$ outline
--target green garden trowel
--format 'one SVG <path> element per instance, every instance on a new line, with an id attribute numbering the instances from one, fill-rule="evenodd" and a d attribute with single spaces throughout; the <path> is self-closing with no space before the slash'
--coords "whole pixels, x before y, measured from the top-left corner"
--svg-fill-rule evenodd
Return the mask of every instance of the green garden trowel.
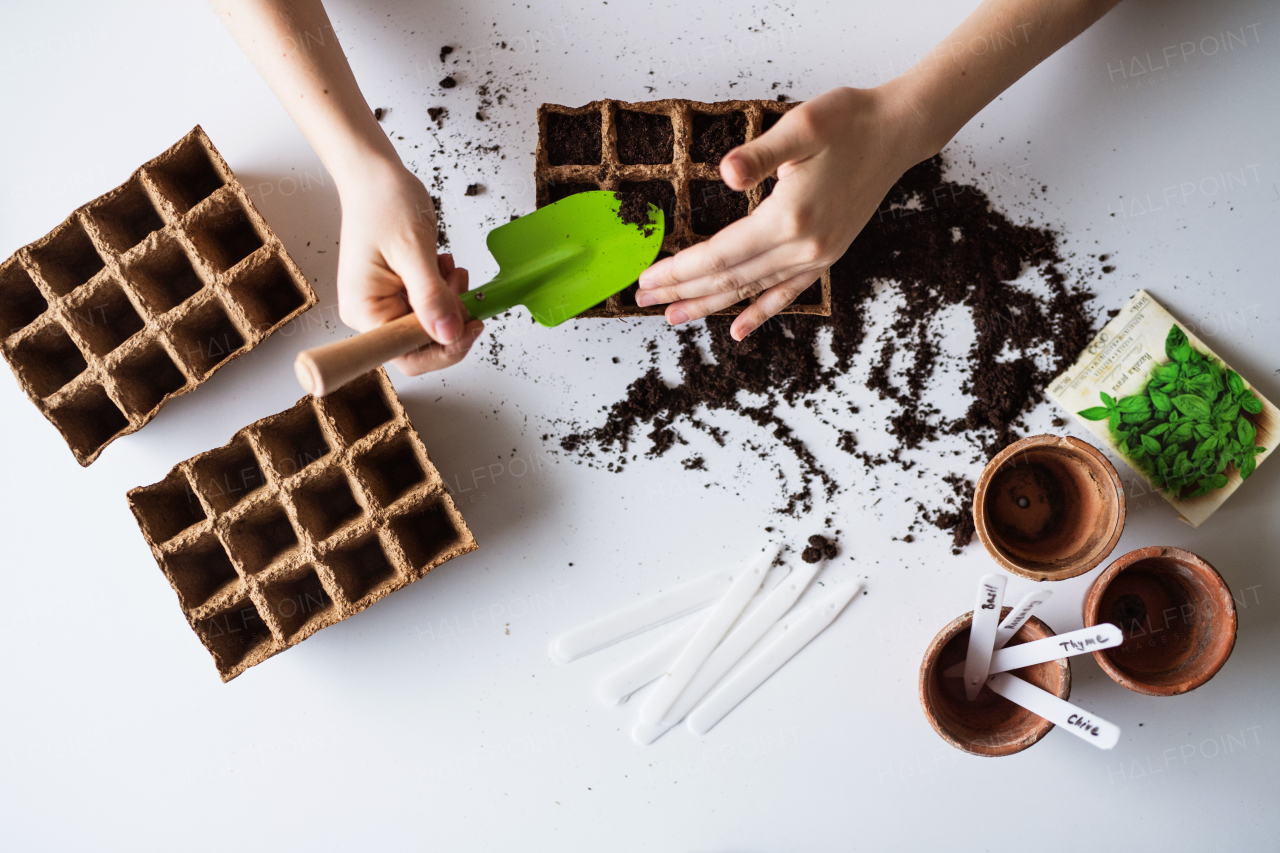
<path id="1" fill-rule="evenodd" d="M 575 194 L 489 232 L 486 244 L 501 269 L 493 280 L 460 296 L 471 319 L 486 319 L 523 304 L 540 324 L 551 328 L 581 313 L 628 286 L 655 260 L 662 243 L 664 230 L 663 212 L 649 204 L 649 223 L 643 226 L 620 219 L 621 200 L 612 192 L 596 191 Z M 298 354 L 295 364 L 298 379 L 306 391 L 320 397 L 387 361 L 434 344 L 412 312 L 375 329 Z"/>

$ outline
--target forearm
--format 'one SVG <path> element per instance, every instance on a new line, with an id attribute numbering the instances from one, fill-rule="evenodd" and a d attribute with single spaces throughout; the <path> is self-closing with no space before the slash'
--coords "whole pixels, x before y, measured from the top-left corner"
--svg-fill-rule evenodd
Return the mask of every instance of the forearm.
<path id="1" fill-rule="evenodd" d="M 304 134 L 336 181 L 340 194 L 370 168 L 400 164 L 399 157 L 365 101 L 320 0 L 210 0 L 214 10 Z"/>
<path id="2" fill-rule="evenodd" d="M 1035 66 L 1080 34 L 1119 2 L 1115 0 L 987 0 L 955 30 L 907 73 L 889 83 L 910 106 L 922 148 L 915 154 L 921 159 L 938 153 L 972 117 Z"/>

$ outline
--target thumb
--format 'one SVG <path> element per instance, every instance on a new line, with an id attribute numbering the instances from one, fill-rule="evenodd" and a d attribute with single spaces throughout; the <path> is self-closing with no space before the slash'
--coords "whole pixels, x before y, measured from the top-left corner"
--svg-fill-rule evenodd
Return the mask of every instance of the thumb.
<path id="1" fill-rule="evenodd" d="M 442 273 L 437 256 L 433 253 L 410 251 L 398 259 L 393 268 L 405 285 L 410 307 L 430 337 L 438 343 L 445 345 L 453 344 L 462 335 L 465 324 L 465 310 L 454 289 L 450 287 Z"/>
<path id="2" fill-rule="evenodd" d="M 796 109 L 783 116 L 775 126 L 758 138 L 728 152 L 720 162 L 721 175 L 726 184 L 735 191 L 744 191 L 757 185 L 786 162 L 807 158 L 812 152 L 815 141 L 810 126 Z"/>

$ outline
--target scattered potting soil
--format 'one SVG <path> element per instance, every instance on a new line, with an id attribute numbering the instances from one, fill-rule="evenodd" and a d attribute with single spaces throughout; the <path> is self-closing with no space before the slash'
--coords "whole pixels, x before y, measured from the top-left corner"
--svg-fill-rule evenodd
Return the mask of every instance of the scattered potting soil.
<path id="1" fill-rule="evenodd" d="M 808 544 L 801 554 L 801 559 L 807 563 L 816 563 L 824 558 L 833 559 L 839 555 L 839 548 L 837 542 L 820 534 L 815 534 L 808 537 Z"/>
<path id="2" fill-rule="evenodd" d="M 696 162 L 718 165 L 723 156 L 730 150 L 745 143 L 746 134 L 746 114 L 739 112 L 732 112 L 721 115 L 714 115 L 699 113 L 693 114 L 693 132 L 690 156 Z"/>
<path id="3" fill-rule="evenodd" d="M 674 136 L 671 118 L 665 115 L 618 110 L 615 121 L 619 159 L 623 164 L 668 164 L 674 160 Z"/>
<path id="4" fill-rule="evenodd" d="M 374 116 L 376 121 L 381 122 L 384 118 L 389 112 L 389 108 L 384 108 L 380 107 L 374 109 Z"/>
<path id="5" fill-rule="evenodd" d="M 484 186 L 480 184 L 474 183 L 468 185 L 464 193 L 465 196 L 470 197 L 478 196 L 484 192 Z"/>
<path id="6" fill-rule="evenodd" d="M 439 84 L 442 88 L 449 89 L 455 88 L 457 85 L 456 79 L 451 75 L 442 79 Z"/>
<path id="7" fill-rule="evenodd" d="M 454 47 L 446 45 L 440 48 L 440 61 L 442 65 L 445 62 L 447 57 L 454 52 Z"/>
<path id="8" fill-rule="evenodd" d="M 650 341 L 651 365 L 608 410 L 601 424 L 560 437 L 560 447 L 585 459 L 613 458 L 607 468 L 622 471 L 632 442 L 648 439 L 647 456 L 658 457 L 684 441 L 676 429 L 681 425 L 703 431 L 723 447 L 731 437 L 727 430 L 701 420 L 701 411 L 733 411 L 765 430 L 800 463 L 798 489 L 779 474 L 784 502 L 776 511 L 797 517 L 812 510 L 816 488 L 831 498 L 840 487 L 784 419 L 785 406 L 815 407 L 819 399 L 843 398 L 835 379 L 847 376 L 868 335 L 868 312 L 878 285 L 895 287 L 903 301 L 878 344 L 879 351 L 864 384 L 898 409 L 885 424 L 856 424 L 857 429 L 885 429 L 895 440 L 891 453 L 873 455 L 859 449 L 853 423 L 837 424 L 834 445 L 873 468 L 893 462 L 908 470 L 919 462 L 902 455 L 951 434 L 966 437 L 986 459 L 1022 434 L 1021 417 L 1039 403 L 1048 380 L 1067 367 L 1090 340 L 1097 325 L 1088 305 L 1092 295 L 1082 283 L 1068 283 L 1056 233 L 1048 228 L 1015 224 L 976 186 L 945 180 L 940 155 L 911 168 L 888 193 L 877 214 L 832 269 L 832 314 L 828 317 L 800 315 L 765 324 L 740 344 L 729 337 L 730 318 L 708 317 L 704 330 L 695 326 L 676 330 L 680 381 L 667 385 L 656 367 L 657 338 Z M 962 417 L 948 418 L 926 402 L 925 389 L 941 375 L 941 335 L 934 320 L 953 305 L 967 309 L 950 315 L 972 317 L 974 341 L 965 359 L 967 378 L 957 384 L 969 403 Z M 918 519 L 952 533 L 956 553 L 972 536 L 973 481 L 954 473 L 943 478 L 951 490 L 933 506 L 917 505 Z M 1038 272 L 1035 292 L 1014 282 L 1028 267 Z M 820 334 L 831 352 L 825 367 L 817 352 Z M 756 406 L 739 401 L 740 390 L 764 400 Z M 748 448 L 758 449 L 754 436 L 743 440 Z M 711 360 L 705 358 L 698 342 L 704 341 Z M 850 416 L 859 409 L 845 400 Z"/>
<path id="9" fill-rule="evenodd" d="M 602 157 L 602 118 L 599 111 L 576 115 L 566 115 L 555 113 L 547 114 L 547 151 L 550 165 L 600 165 Z"/>

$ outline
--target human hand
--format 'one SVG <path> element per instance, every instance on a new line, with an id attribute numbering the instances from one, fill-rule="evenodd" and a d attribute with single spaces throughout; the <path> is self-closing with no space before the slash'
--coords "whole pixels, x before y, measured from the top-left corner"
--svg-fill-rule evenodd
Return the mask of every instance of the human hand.
<path id="1" fill-rule="evenodd" d="M 721 178 L 733 190 L 742 191 L 757 185 L 776 169 L 779 178 L 772 192 L 749 217 L 736 221 L 707 240 L 653 265 L 640 276 L 637 305 L 671 303 L 664 314 L 672 326 L 701 318 L 752 296 L 760 296 L 735 319 L 729 333 L 739 341 L 787 306 L 845 252 L 895 182 L 908 168 L 928 156 L 918 122 L 906 99 L 891 85 L 874 89 L 838 88 L 793 108 L 764 135 L 727 153 L 720 163 Z"/>
<path id="2" fill-rule="evenodd" d="M 374 160 L 359 176 L 340 183 L 342 218 L 338 279 L 339 315 L 345 324 L 362 333 L 413 311 L 436 344 L 408 354 L 391 362 L 406 375 L 413 376 L 454 365 L 464 357 L 484 327 L 480 320 L 465 321 L 468 315 L 458 296 L 468 289 L 468 270 L 456 266 L 450 254 L 437 254 L 437 220 L 431 199 L 421 181 L 400 164 Z"/>

